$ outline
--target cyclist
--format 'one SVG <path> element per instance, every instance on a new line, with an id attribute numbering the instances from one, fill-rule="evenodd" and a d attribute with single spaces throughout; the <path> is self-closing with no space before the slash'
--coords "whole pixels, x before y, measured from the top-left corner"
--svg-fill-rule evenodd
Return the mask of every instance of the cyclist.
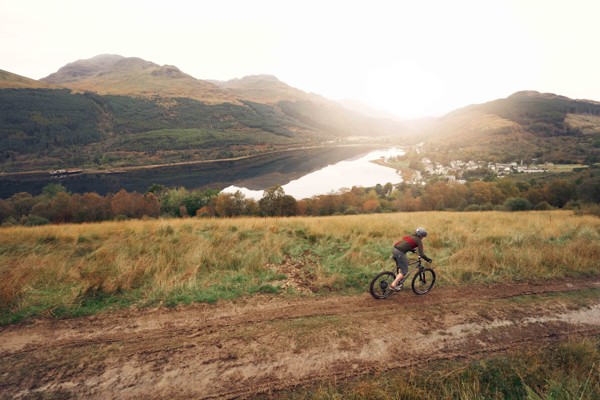
<path id="1" fill-rule="evenodd" d="M 393 257 L 400 271 L 400 272 L 390 286 L 391 289 L 396 291 L 401 289 L 400 283 L 408 271 L 408 260 L 406 253 L 410 251 L 414 252 L 418 247 L 419 255 L 428 262 L 432 262 L 432 259 L 426 256 L 423 249 L 422 239 L 426 237 L 427 233 L 425 229 L 420 227 L 416 229 L 414 234 L 410 234 L 405 236 L 399 241 L 394 244 L 393 253 Z"/>

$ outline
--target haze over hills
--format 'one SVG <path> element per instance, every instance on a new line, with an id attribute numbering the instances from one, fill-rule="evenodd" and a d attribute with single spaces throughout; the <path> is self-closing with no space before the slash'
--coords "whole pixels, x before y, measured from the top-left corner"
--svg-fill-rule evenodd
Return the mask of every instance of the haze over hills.
<path id="1" fill-rule="evenodd" d="M 234 79 L 227 81 L 210 81 L 221 88 L 242 98 L 258 102 L 269 104 L 275 104 L 280 101 L 302 101 L 325 102 L 330 102 L 330 100 L 316 94 L 308 93 L 292 87 L 280 81 L 277 77 L 270 75 L 251 75 L 238 79 Z"/>
<path id="2" fill-rule="evenodd" d="M 375 110 L 354 103 L 333 101 L 292 87 L 271 75 L 255 75 L 223 82 L 196 79 L 173 66 L 161 66 L 139 58 L 114 55 L 100 55 L 89 59 L 72 62 L 38 82 L 9 72 L 0 71 L 0 142 L 3 152 L 0 156 L 0 167 L 5 170 L 23 170 L 64 166 L 95 166 L 102 168 L 137 163 L 142 164 L 228 157 L 259 153 L 267 150 L 319 144 L 355 136 L 370 138 L 390 138 L 388 143 L 403 145 L 425 141 L 430 152 L 449 153 L 468 158 L 503 160 L 537 158 L 541 160 L 583 162 L 600 156 L 600 103 L 588 100 L 573 100 L 559 95 L 525 91 L 486 103 L 467 106 L 439 118 L 401 122 Z"/>

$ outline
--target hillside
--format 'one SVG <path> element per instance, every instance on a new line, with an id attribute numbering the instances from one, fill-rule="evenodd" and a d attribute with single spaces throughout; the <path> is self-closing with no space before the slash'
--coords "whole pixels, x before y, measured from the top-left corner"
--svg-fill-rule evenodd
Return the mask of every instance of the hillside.
<path id="1" fill-rule="evenodd" d="M 0 171 L 9 172 L 76 167 L 104 169 L 124 166 L 236 157 L 295 146 L 315 145 L 352 136 L 373 137 L 406 135 L 410 129 L 396 121 L 371 117 L 346 109 L 336 102 L 293 88 L 274 77 L 266 76 L 250 77 L 217 84 L 196 79 L 173 66 L 162 66 L 137 58 L 127 58 L 116 55 L 102 55 L 86 60 L 79 60 L 69 64 L 40 81 L 24 80 L 22 89 L 16 90 L 6 82 L 0 92 L 0 142 L 4 151 L 0 154 Z M 45 86 L 58 88 L 54 90 L 37 89 Z"/>
<path id="2" fill-rule="evenodd" d="M 6 71 L 0 69 L 0 89 L 32 88 L 52 88 L 53 85 L 25 77 Z"/>
<path id="3" fill-rule="evenodd" d="M 173 66 L 156 64 L 139 58 L 114 55 L 101 55 L 68 64 L 42 80 L 36 81 L 6 72 L 0 73 L 0 144 L 3 150 L 0 154 L 0 170 L 5 172 L 76 167 L 104 169 L 125 166 L 235 157 L 295 146 L 313 145 L 355 137 L 370 141 L 385 137 L 403 145 L 425 141 L 427 155 L 496 161 L 536 160 L 560 163 L 591 163 L 600 160 L 600 103 L 587 100 L 574 100 L 559 95 L 530 91 L 518 92 L 506 98 L 465 107 L 437 119 L 418 124 L 397 121 L 374 112 L 359 112 L 357 106 L 337 102 L 294 88 L 271 75 L 255 75 L 223 82 L 196 79 Z"/>
<path id="4" fill-rule="evenodd" d="M 430 148 L 439 151 L 476 155 L 480 157 L 501 160 L 527 159 L 536 158 L 543 161 L 576 163 L 597 161 L 600 156 L 600 103 L 588 100 L 575 100 L 553 94 L 544 94 L 533 91 L 516 92 L 507 98 L 469 106 L 455 111 L 444 116 L 428 127 L 425 133 Z"/>
<path id="5" fill-rule="evenodd" d="M 211 81 L 221 88 L 241 98 L 257 102 L 271 104 L 276 104 L 281 101 L 312 101 L 321 103 L 330 102 L 321 96 L 314 94 L 310 94 L 290 86 L 271 75 L 253 75 L 238 79 L 234 79 L 227 81 Z"/>

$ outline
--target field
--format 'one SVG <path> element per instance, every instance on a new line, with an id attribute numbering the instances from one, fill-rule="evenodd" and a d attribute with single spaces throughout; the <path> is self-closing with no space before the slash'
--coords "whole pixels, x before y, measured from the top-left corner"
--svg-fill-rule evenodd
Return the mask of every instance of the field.
<path id="1" fill-rule="evenodd" d="M 497 212 L 381 214 L 314 218 L 259 218 L 152 220 L 2 229 L 0 237 L 0 356 L 0 398 L 109 398 L 367 398 L 548 398 L 598 398 L 600 391 L 600 272 L 600 219 L 592 216 L 578 216 L 567 210 L 519 213 Z M 420 297 L 407 290 L 380 302 L 369 297 L 367 284 L 377 272 L 390 268 L 391 243 L 417 226 L 425 226 L 430 233 L 424 245 L 438 276 L 433 292 Z"/>

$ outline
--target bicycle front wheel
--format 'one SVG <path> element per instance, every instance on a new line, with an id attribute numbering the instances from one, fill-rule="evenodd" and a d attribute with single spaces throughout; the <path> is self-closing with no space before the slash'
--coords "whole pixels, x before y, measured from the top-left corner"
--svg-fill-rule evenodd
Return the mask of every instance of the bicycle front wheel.
<path id="1" fill-rule="evenodd" d="M 413 278 L 412 283 L 412 288 L 414 292 L 419 295 L 422 295 L 427 293 L 433 288 L 436 278 L 434 270 L 427 268 L 423 268 L 417 272 Z"/>
<path id="2" fill-rule="evenodd" d="M 395 277 L 396 277 L 394 273 L 389 271 L 379 273 L 371 282 L 370 285 L 370 292 L 372 296 L 376 299 L 384 299 L 388 297 L 392 294 L 393 290 L 390 288 L 390 284 L 394 281 Z"/>

